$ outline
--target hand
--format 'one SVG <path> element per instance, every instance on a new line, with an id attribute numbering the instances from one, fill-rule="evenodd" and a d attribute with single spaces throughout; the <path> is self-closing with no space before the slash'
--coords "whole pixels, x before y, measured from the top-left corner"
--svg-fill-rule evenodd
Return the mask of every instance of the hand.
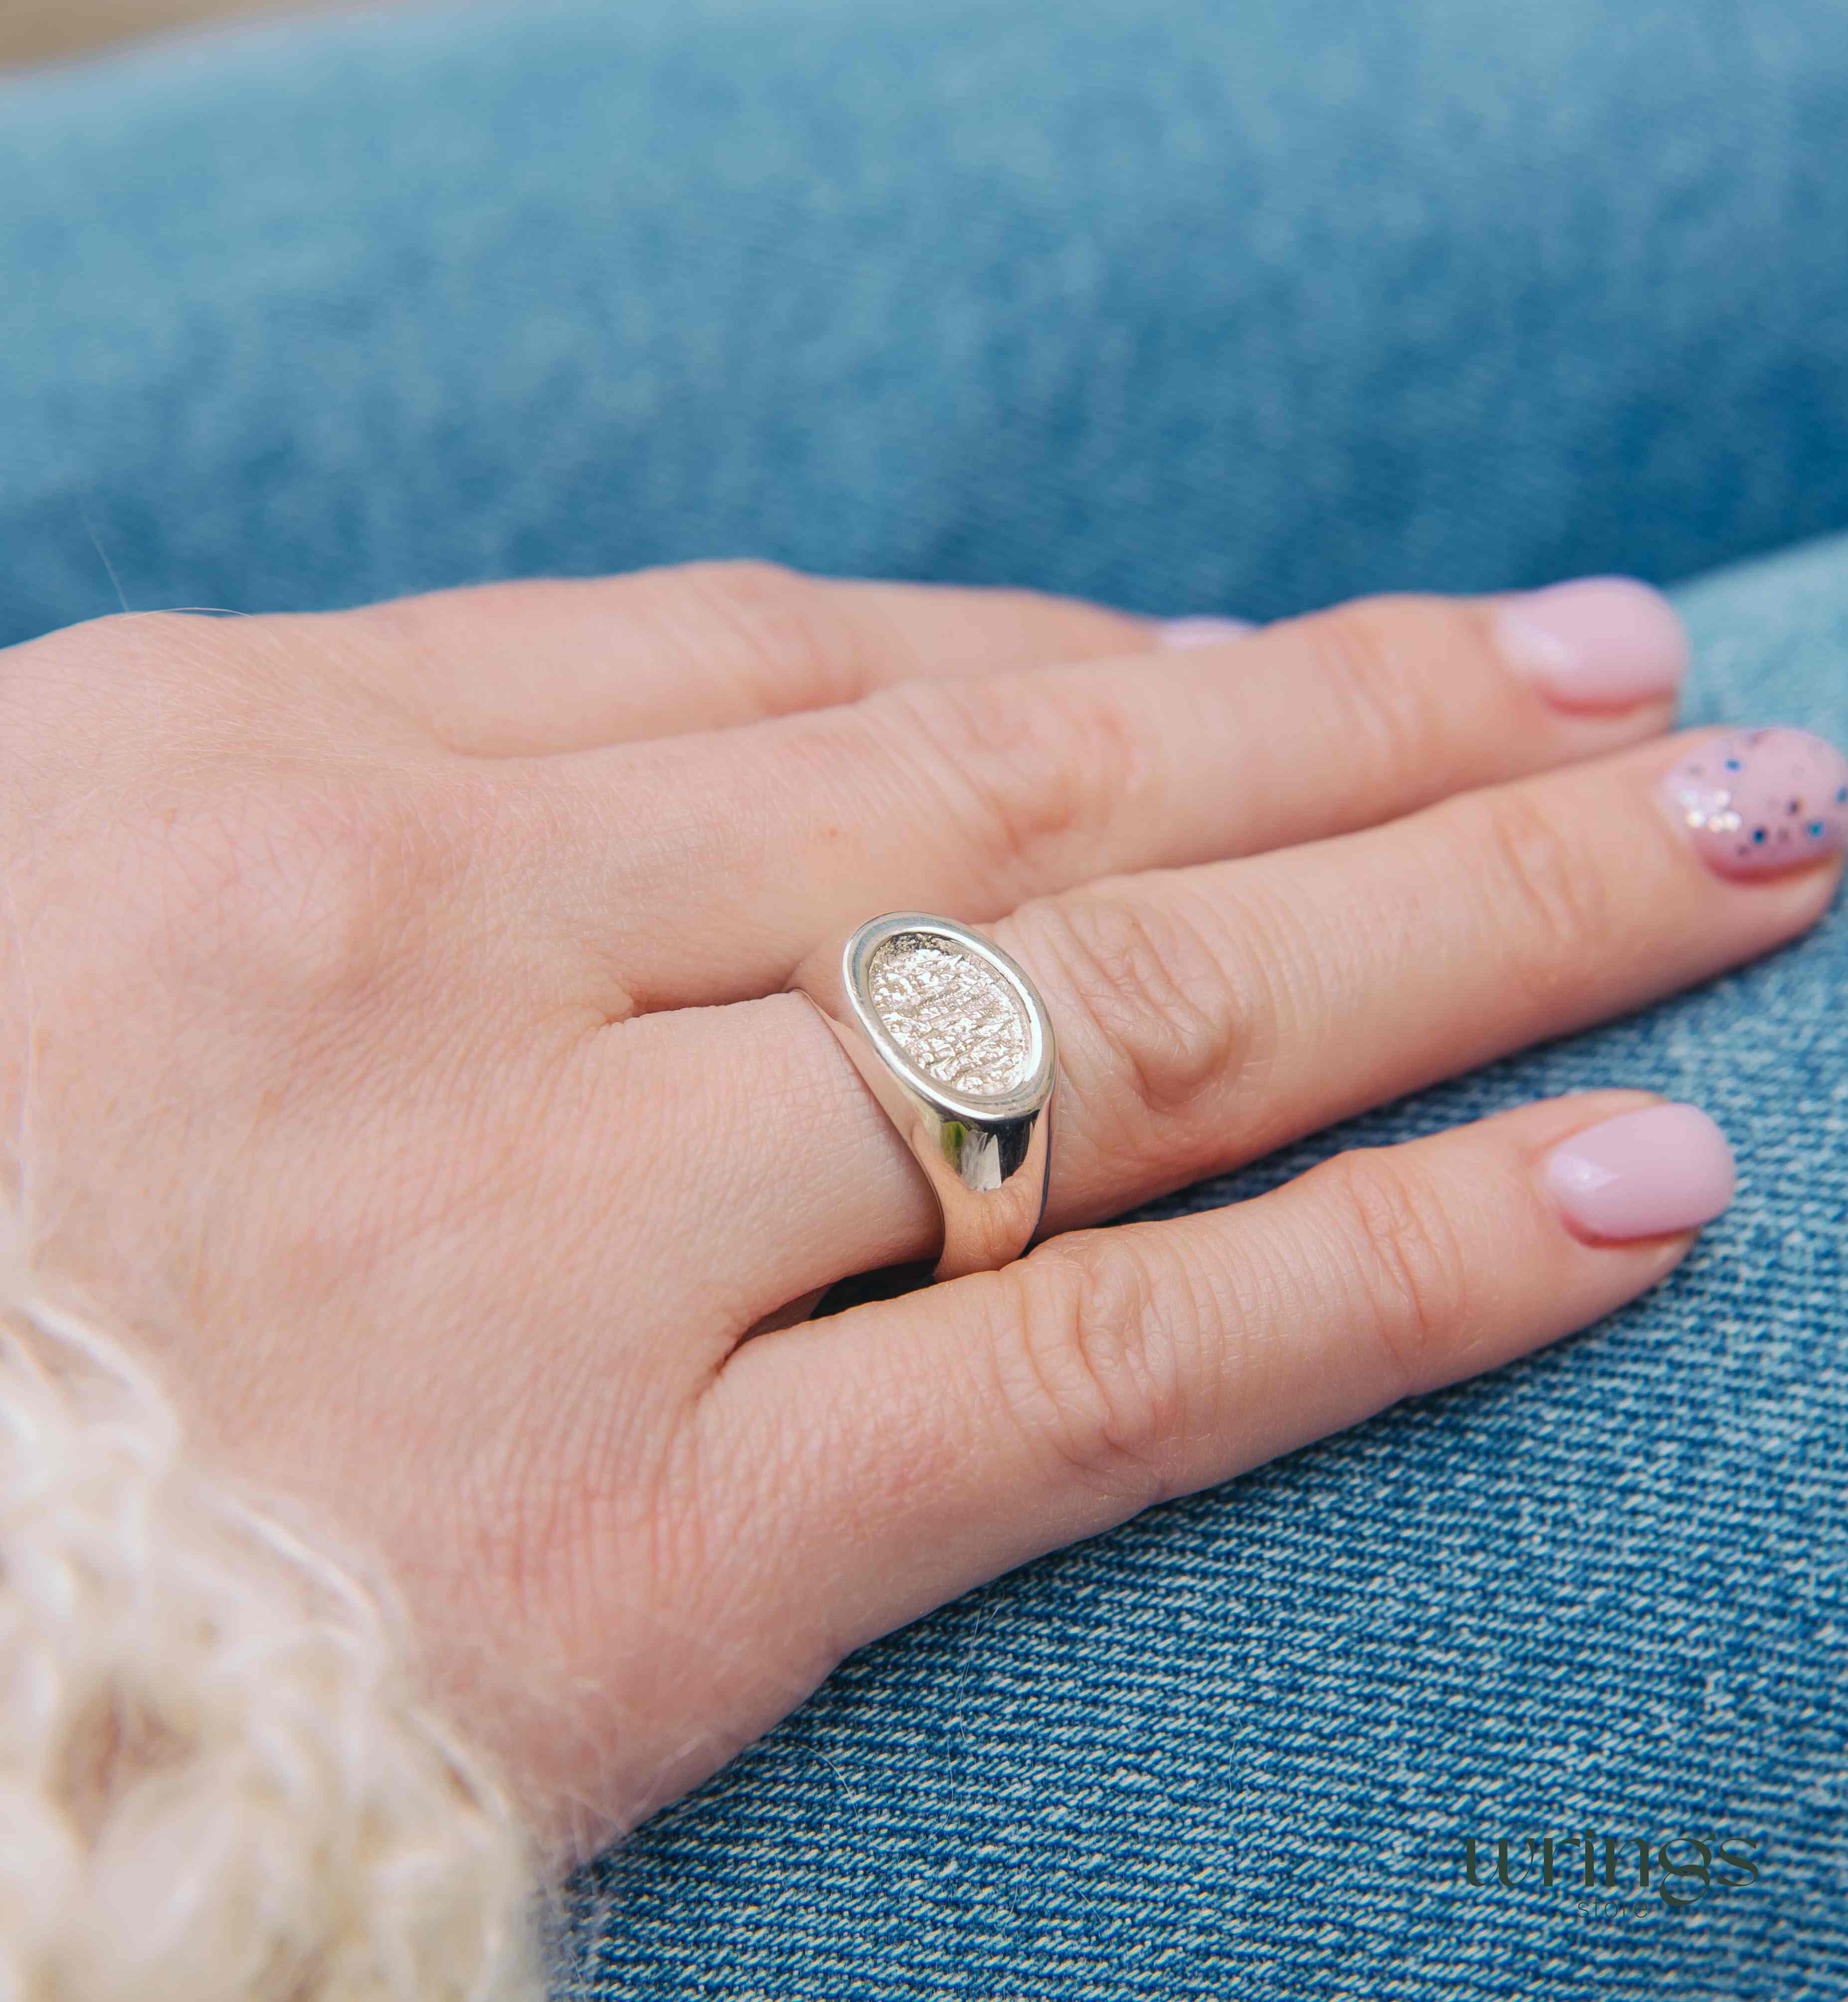
<path id="1" fill-rule="evenodd" d="M 1166 1222 L 1088 1226 L 1369 1104 L 1710 976 L 1811 924 L 1832 893 L 1848 774 L 1810 738 L 1662 739 L 1681 643 L 1666 606 L 1637 586 L 1592 584 L 1507 604 L 1381 600 L 1183 651 L 1140 619 L 1030 595 L 817 582 L 757 565 L 703 565 L 601 583 L 500 587 L 311 618 L 110 619 L 16 648 L 5 658 L 6 917 L 0 1045 L 20 1206 L 39 1271 L 148 1347 L 218 1455 L 382 1552 L 416 1614 L 441 1697 L 509 1771 L 548 1836 L 578 1850 L 694 1783 L 796 1704 L 848 1651 L 1007 1567 L 1588 1323 L 1668 1272 L 1729 1186 L 1724 1142 L 1691 1110 L 1603 1125 L 1652 1101 L 1621 1091 L 1533 1105 L 1405 1146 L 1348 1153 L 1254 1201 Z M 1042 989 L 1062 1051 L 1047 1241 L 1012 1267 L 765 1333 L 841 1275 L 934 1254 L 937 1218 L 926 1184 L 814 1008 L 784 983 L 824 936 L 894 906 L 986 923 Z M 1798 773 L 1805 804 L 1763 844 L 1665 809 L 1657 783 L 1673 766 L 1694 797 L 1731 756 L 1747 805 Z"/>

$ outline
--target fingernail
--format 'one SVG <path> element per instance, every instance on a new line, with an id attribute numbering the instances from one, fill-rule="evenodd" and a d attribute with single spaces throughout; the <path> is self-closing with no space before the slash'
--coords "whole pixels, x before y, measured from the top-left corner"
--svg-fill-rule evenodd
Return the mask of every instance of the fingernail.
<path id="1" fill-rule="evenodd" d="M 1544 1167 L 1546 1184 L 1569 1222 L 1591 1236 L 1620 1241 L 1687 1229 L 1703 1224 L 1724 1211 L 1731 1200 L 1736 1177 L 1733 1156 L 1724 1134 L 1708 1114 L 1692 1105 L 1671 1102 L 1619 1115 L 1582 1131 L 1553 1150 Z"/>
<path id="2" fill-rule="evenodd" d="M 1156 630 L 1156 644 L 1163 648 L 1180 649 L 1219 644 L 1247 635 L 1257 629 L 1250 622 L 1215 616 L 1194 616 L 1159 622 Z"/>
<path id="3" fill-rule="evenodd" d="M 1689 663 L 1687 640 L 1678 617 L 1661 592 L 1638 581 L 1619 576 L 1576 580 L 1502 600 L 1494 621 L 1497 642 L 1510 666 L 1553 700 L 1567 707 L 1615 708 L 1676 692 Z"/>
<path id="4" fill-rule="evenodd" d="M 1787 726 L 1730 731 L 1701 745 L 1664 776 L 1658 795 L 1671 816 L 1687 830 L 1703 860 L 1718 874 L 1749 878 L 1778 872 L 1840 852 L 1848 840 L 1848 760 L 1827 740 Z"/>

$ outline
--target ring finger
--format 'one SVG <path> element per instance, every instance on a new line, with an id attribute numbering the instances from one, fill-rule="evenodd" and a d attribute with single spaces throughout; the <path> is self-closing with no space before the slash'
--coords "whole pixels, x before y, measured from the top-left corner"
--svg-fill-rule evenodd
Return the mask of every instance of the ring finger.
<path id="1" fill-rule="evenodd" d="M 539 809 L 524 824 L 551 830 L 556 852 L 521 845 L 516 864 L 559 883 L 560 915 L 577 935 L 590 911 L 612 1017 L 749 998 L 779 989 L 818 938 L 880 908 L 936 909 L 979 922 L 1109 872 L 1184 866 L 1366 826 L 1459 790 L 1605 752 L 1665 724 L 1686 648 L 1666 603 L 1640 584 L 1601 579 L 1502 604 L 1378 599 L 1272 628 L 1233 644 L 989 675 L 900 682 L 858 702 L 729 730 L 535 760 L 505 782 L 531 786 Z M 614 804 L 625 813 L 625 839 L 609 838 Z"/>

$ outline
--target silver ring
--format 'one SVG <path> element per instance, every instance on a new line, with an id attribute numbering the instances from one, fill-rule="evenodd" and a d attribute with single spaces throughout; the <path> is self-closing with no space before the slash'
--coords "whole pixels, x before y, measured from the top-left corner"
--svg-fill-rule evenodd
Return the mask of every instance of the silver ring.
<path id="1" fill-rule="evenodd" d="M 1035 987 L 1013 959 L 972 928 L 939 915 L 894 911 L 858 925 L 839 947 L 814 955 L 790 985 L 815 1004 L 928 1177 L 943 1214 L 943 1245 L 933 1276 L 942 1279 L 1000 1267 L 1023 1253 L 1042 1221 L 1047 1195 L 1056 1050 L 1051 1018 Z"/>

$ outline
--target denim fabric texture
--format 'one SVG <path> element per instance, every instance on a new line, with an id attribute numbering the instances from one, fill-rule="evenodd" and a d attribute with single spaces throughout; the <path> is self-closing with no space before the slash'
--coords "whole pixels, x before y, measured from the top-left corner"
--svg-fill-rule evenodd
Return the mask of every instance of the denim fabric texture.
<path id="1" fill-rule="evenodd" d="M 130 602 L 265 609 L 357 601 L 479 577 L 751 553 L 825 571 L 1033 584 L 1150 610 L 1279 615 L 1372 588 L 1491 588 L 1621 566 L 1662 581 L 1848 525 L 1847 9 L 1836 0 L 1293 0 L 1288 6 L 1173 0 L 538 0 L 187 40 L 173 49 L 0 87 L 0 640 L 114 607 L 100 542 Z"/>
<path id="2" fill-rule="evenodd" d="M 1275 615 L 1371 588 L 1490 588 L 1609 568 L 1673 580 L 1802 542 L 1683 590 L 1697 647 L 1689 720 L 1797 722 L 1848 741 L 1848 540 L 1810 539 L 1848 526 L 1848 14 L 1836 0 L 1507 7 L 1478 0 L 1222 7 L 1109 0 L 1043 9 L 962 0 L 692 0 L 680 6 L 540 5 L 264 28 L 0 85 L 0 638 L 132 605 L 323 605 L 484 577 L 751 552 L 832 572 L 1033 583 L 1160 612 Z M 563 1992 L 615 1998 L 1530 1998 L 1765 2002 L 1848 1995 L 1848 923 L 1840 909 L 1805 940 L 1664 1006 L 1477 1072 L 1158 1206 L 1157 1214 L 1239 1199 L 1348 1144 L 1392 1139 L 1578 1086 L 1641 1084 L 1706 1107 L 1738 1152 L 1739 1198 L 1667 1284 L 1593 1331 L 1014 1574 L 854 1658 L 787 1724 L 570 1885 Z M 1631 1886 L 1637 1838 L 1751 1843 L 1756 1881 L 1726 1890 L 1681 1874 L 1586 1910 L 1575 1895 L 1585 1829 L 1615 1837 Z M 1557 1882 L 1526 1847 L 1555 1837 Z"/>

